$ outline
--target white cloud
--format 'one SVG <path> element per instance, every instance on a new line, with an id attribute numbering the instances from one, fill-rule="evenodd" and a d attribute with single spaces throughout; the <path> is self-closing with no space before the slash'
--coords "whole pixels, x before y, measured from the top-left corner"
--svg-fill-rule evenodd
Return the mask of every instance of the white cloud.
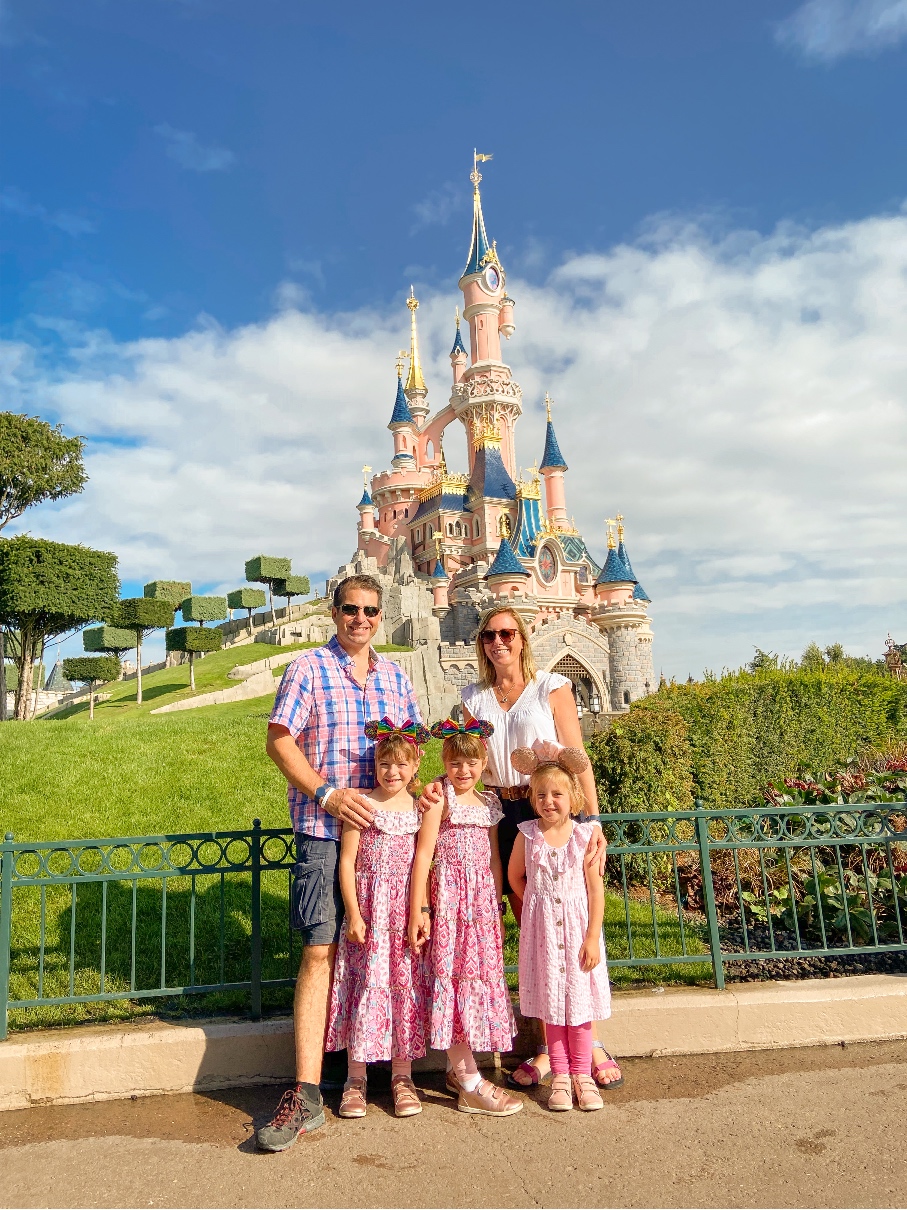
<path id="1" fill-rule="evenodd" d="M 776 38 L 783 44 L 797 49 L 809 58 L 829 63 L 852 54 L 873 54 L 897 45 L 907 37 L 907 0 L 809 0 L 776 27 Z"/>
<path id="2" fill-rule="evenodd" d="M 230 168 L 235 162 L 235 155 L 230 149 L 214 146 L 204 146 L 198 142 L 197 136 L 192 132 L 175 129 L 165 123 L 156 126 L 154 130 L 165 142 L 167 155 L 182 167 L 197 172 L 223 171 Z"/>
<path id="3" fill-rule="evenodd" d="M 769 236 L 737 231 L 718 238 L 687 224 L 663 224 L 642 243 L 566 260 L 541 287 L 507 280 L 516 302 L 517 332 L 506 350 L 525 393 L 517 456 L 527 467 L 543 450 L 545 390 L 551 391 L 558 439 L 568 462 L 568 507 L 600 559 L 604 550 L 603 517 L 624 512 L 633 566 L 653 600 L 657 664 L 677 674 L 746 661 L 754 645 L 796 653 L 812 638 L 879 655 L 888 629 L 907 635 L 907 219 L 902 213 L 809 232 L 785 226 Z M 31 514 L 30 530 L 118 551 L 126 579 L 187 578 L 198 584 L 241 583 L 243 560 L 256 553 L 289 554 L 297 569 L 319 579 L 349 557 L 354 546 L 360 465 L 386 466 L 391 456 L 392 356 L 409 329 L 406 308 L 328 316 L 300 311 L 285 291 L 280 312 L 265 322 L 226 332 L 211 320 L 181 338 L 117 344 L 103 334 L 55 324 L 74 356 L 71 369 L 50 371 L 36 351 L 21 343 L 6 347 L 7 405 L 60 418 L 70 431 L 88 434 L 89 487 L 81 497 Z M 446 296 L 425 297 L 419 315 L 434 408 L 447 402 L 454 285 Z M 451 466 L 464 459 L 462 434 L 447 443 Z"/>
<path id="4" fill-rule="evenodd" d="M 67 210 L 50 211 L 43 205 L 33 201 L 21 190 L 13 186 L 9 186 L 0 191 L 0 209 L 23 218 L 35 219 L 73 236 L 96 233 L 98 224 L 84 216 Z"/>
<path id="5" fill-rule="evenodd" d="M 446 226 L 454 215 L 465 210 L 465 195 L 460 185 L 449 182 L 440 188 L 429 193 L 425 198 L 413 205 L 412 209 L 416 219 L 412 229 L 412 234 L 430 226 Z"/>

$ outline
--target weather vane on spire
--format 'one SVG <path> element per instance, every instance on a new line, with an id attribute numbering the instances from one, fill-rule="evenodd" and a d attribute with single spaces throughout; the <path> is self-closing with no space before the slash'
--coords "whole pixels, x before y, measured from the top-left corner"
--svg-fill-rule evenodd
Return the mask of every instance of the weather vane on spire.
<path id="1" fill-rule="evenodd" d="M 492 160 L 494 153 L 478 153 L 474 148 L 474 167 L 469 179 L 477 190 L 479 184 L 482 179 L 482 175 L 478 170 L 478 163 Z"/>
<path id="2" fill-rule="evenodd" d="M 605 523 L 607 527 L 608 545 L 608 549 L 615 549 L 615 541 L 612 527 L 618 524 L 617 518 L 605 518 Z"/>
<path id="3" fill-rule="evenodd" d="M 623 522 L 624 518 L 621 513 L 617 513 L 616 518 L 618 541 L 623 542 L 624 534 L 624 529 Z"/>
<path id="4" fill-rule="evenodd" d="M 402 373 L 405 366 L 408 355 L 407 350 L 400 350 L 397 355 L 395 365 L 398 378 L 402 378 Z"/>
<path id="5" fill-rule="evenodd" d="M 367 487 L 368 475 L 371 471 L 372 467 L 368 465 L 363 465 L 362 470 L 364 487 Z"/>
<path id="6" fill-rule="evenodd" d="M 550 397 L 548 392 L 546 390 L 545 400 L 547 420 L 550 424 L 551 421 L 551 402 Z"/>

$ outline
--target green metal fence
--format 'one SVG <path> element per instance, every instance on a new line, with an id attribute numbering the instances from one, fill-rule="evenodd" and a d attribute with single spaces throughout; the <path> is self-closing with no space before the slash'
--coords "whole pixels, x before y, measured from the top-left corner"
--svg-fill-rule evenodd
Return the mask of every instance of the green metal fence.
<path id="1" fill-rule="evenodd" d="M 296 854 L 290 830 L 264 828 L 255 820 L 251 831 L 17 844 L 9 833 L 0 847 L 0 1037 L 6 1037 L 9 1010 L 218 992 L 247 992 L 253 1018 L 261 1015 L 263 990 L 292 985 L 300 956 L 289 922 L 289 883 Z M 907 804 L 878 805 L 625 814 L 600 816 L 608 841 L 608 963 L 612 968 L 703 966 L 723 988 L 726 963 L 904 950 L 907 927 Z"/>

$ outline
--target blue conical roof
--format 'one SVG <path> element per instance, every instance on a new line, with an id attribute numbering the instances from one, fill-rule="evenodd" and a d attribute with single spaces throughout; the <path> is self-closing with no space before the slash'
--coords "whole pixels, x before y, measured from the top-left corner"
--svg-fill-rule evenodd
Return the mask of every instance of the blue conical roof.
<path id="1" fill-rule="evenodd" d="M 619 542 L 617 550 L 618 556 L 623 563 L 628 573 L 628 578 L 636 583 L 636 578 L 632 568 L 626 548 L 622 538 Z"/>
<path id="2" fill-rule="evenodd" d="M 364 487 L 363 495 L 357 506 L 357 508 L 369 507 L 373 505 L 373 502 L 367 487 Z"/>
<path id="3" fill-rule="evenodd" d="M 646 593 L 641 584 L 637 582 L 632 595 L 632 599 L 645 602 L 650 602 L 651 600 Z"/>
<path id="4" fill-rule="evenodd" d="M 493 444 L 479 446 L 476 450 L 470 482 L 471 488 L 479 497 L 512 500 L 516 500 L 516 487 L 502 459 L 500 446 Z"/>
<path id="5" fill-rule="evenodd" d="M 395 424 L 402 423 L 413 423 L 413 417 L 410 411 L 408 402 L 403 387 L 402 379 L 398 374 L 398 381 L 394 407 L 389 427 Z"/>
<path id="6" fill-rule="evenodd" d="M 488 577 L 499 575 L 519 575 L 528 577 L 529 573 L 522 566 L 516 556 L 509 540 L 505 537 L 501 541 L 497 554 L 487 574 Z"/>
<path id="7" fill-rule="evenodd" d="M 432 579 L 448 580 L 449 578 L 439 558 L 432 573 Z"/>
<path id="8" fill-rule="evenodd" d="M 467 263 L 462 276 L 480 272 L 483 267 L 483 262 L 489 251 L 490 245 L 486 233 L 478 186 L 476 185 L 474 192 L 474 217 L 472 239 Z"/>
<path id="9" fill-rule="evenodd" d="M 612 548 L 608 552 L 606 562 L 596 581 L 597 584 L 636 582 L 635 578 L 626 566 L 616 550 Z"/>
<path id="10" fill-rule="evenodd" d="M 558 444 L 552 422 L 548 419 L 546 431 L 546 439 L 543 457 L 540 469 L 568 469 Z"/>
<path id="11" fill-rule="evenodd" d="M 452 356 L 458 352 L 467 353 L 462 337 L 459 321 L 458 320 L 456 328 L 455 340 L 451 349 L 450 354 Z"/>

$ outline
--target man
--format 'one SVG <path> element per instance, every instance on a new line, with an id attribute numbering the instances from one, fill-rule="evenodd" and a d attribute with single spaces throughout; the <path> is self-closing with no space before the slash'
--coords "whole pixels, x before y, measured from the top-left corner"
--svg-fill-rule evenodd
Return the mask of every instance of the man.
<path id="1" fill-rule="evenodd" d="M 371 823 L 372 811 L 361 790 L 374 786 L 373 743 L 363 734 L 366 721 L 387 716 L 398 723 L 422 721 L 413 687 L 398 665 L 376 654 L 370 644 L 381 621 L 382 588 L 374 578 L 361 575 L 347 577 L 334 592 L 332 614 L 337 633 L 324 647 L 303 653 L 285 671 L 269 723 L 266 751 L 287 779 L 289 808 L 298 848 L 291 898 L 292 926 L 301 933 L 303 951 L 294 997 L 296 1084 L 285 1093 L 272 1120 L 256 1133 L 260 1149 L 282 1152 L 300 1136 L 325 1124 L 320 1088 L 323 1044 L 335 955 L 344 913 L 338 882 L 339 841 L 343 822 L 362 829 Z"/>

